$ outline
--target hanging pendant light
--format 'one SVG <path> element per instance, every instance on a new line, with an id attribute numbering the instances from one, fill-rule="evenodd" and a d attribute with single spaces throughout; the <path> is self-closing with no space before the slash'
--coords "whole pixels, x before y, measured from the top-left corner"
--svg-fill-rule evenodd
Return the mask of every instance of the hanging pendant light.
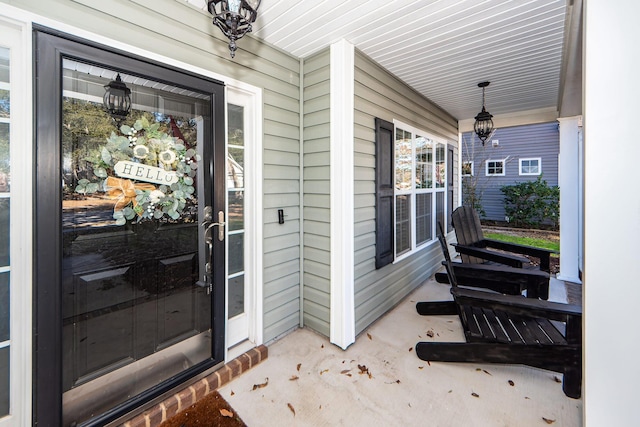
<path id="1" fill-rule="evenodd" d="M 229 40 L 229 47 L 231 58 L 235 57 L 235 52 L 237 49 L 236 41 L 243 37 L 247 33 L 252 31 L 251 23 L 255 22 L 257 15 L 257 10 L 262 0 L 208 0 L 208 11 L 214 16 L 213 23 L 218 26 Z"/>
<path id="2" fill-rule="evenodd" d="M 492 119 L 493 116 L 485 110 L 485 88 L 491 83 L 487 81 L 485 82 L 478 83 L 478 87 L 482 87 L 482 111 L 475 116 L 474 131 L 481 141 L 483 146 L 484 146 L 486 140 L 491 134 L 494 128 L 494 125 Z"/>
<path id="3" fill-rule="evenodd" d="M 103 101 L 104 106 L 119 127 L 123 120 L 129 115 L 131 108 L 131 91 L 122 80 L 120 74 L 118 73 L 115 80 L 104 86 L 105 90 Z"/>

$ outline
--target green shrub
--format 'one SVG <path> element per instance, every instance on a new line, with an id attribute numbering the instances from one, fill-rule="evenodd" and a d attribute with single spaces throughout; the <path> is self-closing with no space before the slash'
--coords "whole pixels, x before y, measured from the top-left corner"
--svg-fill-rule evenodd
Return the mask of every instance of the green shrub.
<path id="1" fill-rule="evenodd" d="M 559 221 L 559 186 L 550 186 L 539 176 L 536 181 L 529 181 L 501 187 L 501 190 L 505 196 L 504 200 L 505 208 L 505 213 L 508 218 L 510 223 L 520 227 L 531 227 L 538 228 L 545 224 L 557 228 Z"/>

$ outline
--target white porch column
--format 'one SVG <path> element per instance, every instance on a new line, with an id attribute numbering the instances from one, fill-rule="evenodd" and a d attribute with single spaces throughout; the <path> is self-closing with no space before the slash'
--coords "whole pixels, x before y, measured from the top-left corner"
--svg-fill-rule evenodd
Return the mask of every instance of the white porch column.
<path id="1" fill-rule="evenodd" d="M 558 171 L 558 182 L 560 189 L 560 248 L 561 252 L 560 261 L 560 270 L 557 277 L 561 280 L 577 283 L 581 283 L 579 272 L 581 266 L 582 250 L 581 238 L 582 230 L 582 203 L 581 199 L 582 184 L 582 151 L 580 147 L 581 143 L 581 116 L 573 116 L 575 117 L 559 118 L 560 128 L 559 133 L 560 149 Z"/>
<path id="2" fill-rule="evenodd" d="M 330 342 L 344 349 L 355 342 L 354 247 L 354 78 L 355 56 L 354 46 L 344 39 L 331 45 L 330 50 L 330 196 L 331 219 L 330 234 L 331 243 L 330 326 Z"/>

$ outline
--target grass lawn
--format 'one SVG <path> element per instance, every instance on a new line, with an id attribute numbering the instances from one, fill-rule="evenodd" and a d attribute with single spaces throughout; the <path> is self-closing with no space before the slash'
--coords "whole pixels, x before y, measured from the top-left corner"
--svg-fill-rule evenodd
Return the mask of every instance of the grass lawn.
<path id="1" fill-rule="evenodd" d="M 499 233 L 489 233 L 485 232 L 484 234 L 486 238 L 496 240 L 541 248 L 559 251 L 560 247 L 559 242 L 545 239 L 510 235 Z"/>

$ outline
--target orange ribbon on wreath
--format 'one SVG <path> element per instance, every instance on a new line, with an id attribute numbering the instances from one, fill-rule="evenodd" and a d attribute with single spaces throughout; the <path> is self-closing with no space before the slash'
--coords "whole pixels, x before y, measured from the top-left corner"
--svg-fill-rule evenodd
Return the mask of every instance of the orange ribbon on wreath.
<path id="1" fill-rule="evenodd" d="M 155 186 L 151 184 L 134 184 L 131 180 L 112 177 L 108 177 L 106 184 L 109 189 L 106 194 L 113 199 L 117 199 L 116 203 L 114 207 L 114 211 L 121 210 L 130 203 L 132 203 L 134 208 L 138 205 L 136 198 L 136 190 L 146 190 L 151 191 L 155 190 Z"/>

